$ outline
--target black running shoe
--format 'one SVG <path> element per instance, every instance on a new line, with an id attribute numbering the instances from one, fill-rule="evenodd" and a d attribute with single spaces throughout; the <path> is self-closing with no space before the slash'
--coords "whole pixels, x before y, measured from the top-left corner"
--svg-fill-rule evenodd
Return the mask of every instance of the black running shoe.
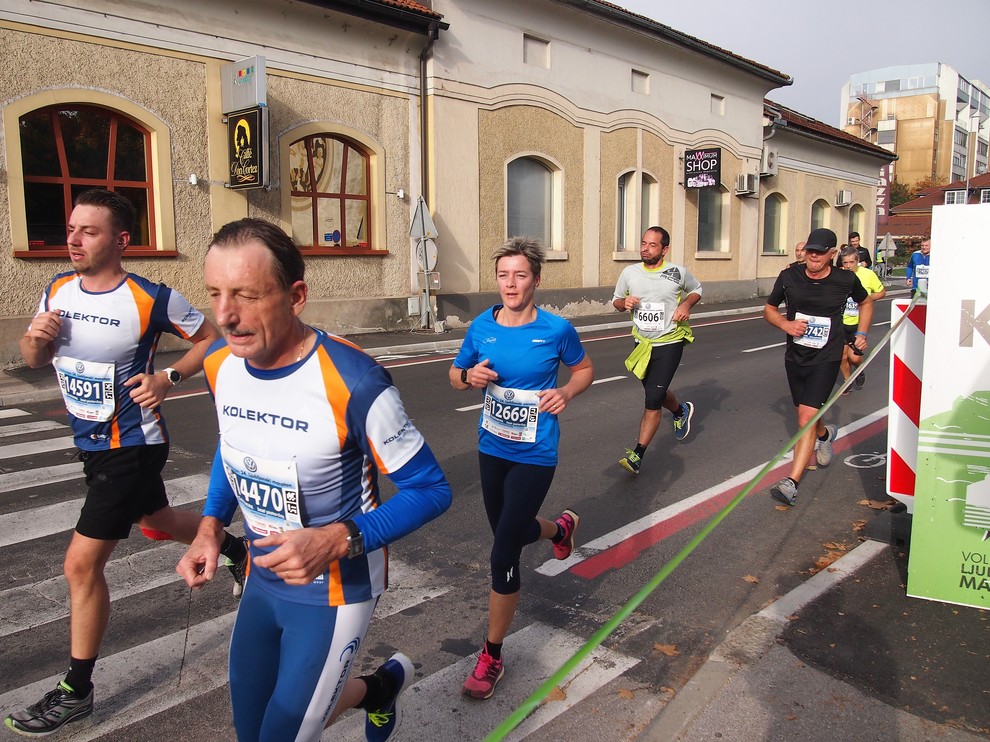
<path id="1" fill-rule="evenodd" d="M 82 719 L 92 713 L 94 694 L 92 688 L 87 696 L 79 698 L 63 680 L 55 689 L 49 692 L 37 703 L 7 716 L 4 721 L 5 725 L 14 732 L 27 736 L 42 736 L 52 733 L 68 723 Z"/>

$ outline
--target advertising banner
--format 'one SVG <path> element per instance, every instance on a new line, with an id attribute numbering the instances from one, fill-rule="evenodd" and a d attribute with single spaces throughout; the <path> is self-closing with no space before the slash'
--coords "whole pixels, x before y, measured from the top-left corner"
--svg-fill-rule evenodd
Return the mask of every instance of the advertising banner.
<path id="1" fill-rule="evenodd" d="M 916 480 L 907 590 L 909 596 L 990 609 L 990 394 L 990 295 L 986 288 L 986 276 L 990 274 L 990 250 L 987 245 L 990 228 L 990 204 L 937 206 L 933 209 L 931 266 L 927 311 Z"/>
<path id="2" fill-rule="evenodd" d="M 690 150 L 685 152 L 684 160 L 685 166 L 685 173 L 684 182 L 686 188 L 699 188 L 715 186 L 719 186 L 721 182 L 720 172 L 721 148 L 710 148 L 706 149 Z"/>

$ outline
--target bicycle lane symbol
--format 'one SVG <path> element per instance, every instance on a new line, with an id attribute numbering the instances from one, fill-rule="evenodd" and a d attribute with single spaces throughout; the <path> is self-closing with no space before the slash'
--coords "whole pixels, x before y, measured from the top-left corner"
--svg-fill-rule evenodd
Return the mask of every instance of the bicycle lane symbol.
<path id="1" fill-rule="evenodd" d="M 861 453 L 850 455 L 844 459 L 844 463 L 852 468 L 863 469 L 882 467 L 886 465 L 886 454 L 875 452 L 870 453 Z"/>

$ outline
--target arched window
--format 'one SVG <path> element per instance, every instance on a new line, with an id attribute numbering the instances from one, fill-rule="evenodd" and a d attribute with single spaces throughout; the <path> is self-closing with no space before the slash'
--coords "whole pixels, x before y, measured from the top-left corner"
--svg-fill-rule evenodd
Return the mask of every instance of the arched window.
<path id="1" fill-rule="evenodd" d="M 855 204 L 850 208 L 849 217 L 849 232 L 858 232 L 863 235 L 865 228 L 865 210 L 860 204 Z"/>
<path id="2" fill-rule="evenodd" d="M 659 220 L 659 187 L 657 181 L 646 173 L 631 171 L 620 176 L 617 183 L 617 229 L 616 250 L 639 251 L 641 238 L 647 228 L 656 224 Z"/>
<path id="3" fill-rule="evenodd" d="M 713 186 L 698 189 L 698 241 L 697 248 L 699 252 L 723 251 L 725 246 L 723 232 L 723 219 L 724 195 L 721 186 Z"/>
<path id="4" fill-rule="evenodd" d="M 828 212 L 829 206 L 827 201 L 820 199 L 813 203 L 811 211 L 811 230 L 828 227 Z"/>
<path id="5" fill-rule="evenodd" d="M 508 163 L 507 172 L 506 233 L 508 237 L 519 236 L 533 236 L 542 240 L 547 249 L 554 249 L 554 173 L 549 166 L 542 161 L 532 157 L 521 157 Z"/>
<path id="6" fill-rule="evenodd" d="M 767 254 L 784 254 L 788 251 L 784 243 L 785 225 L 784 211 L 786 202 L 780 194 L 772 193 L 766 197 L 764 203 L 763 236 L 762 253 Z"/>
<path id="7" fill-rule="evenodd" d="M 92 105 L 63 104 L 37 109 L 21 115 L 18 120 L 26 218 L 28 251 L 56 255 L 66 250 L 66 227 L 75 197 L 90 188 L 103 188 L 121 193 L 132 201 L 137 211 L 137 220 L 128 252 L 132 254 L 141 248 L 156 250 L 156 237 L 150 132 L 134 120 L 114 110 Z"/>
<path id="8" fill-rule="evenodd" d="M 343 252 L 350 250 L 358 252 L 374 249 L 372 238 L 370 188 L 370 157 L 358 144 L 343 137 L 327 133 L 321 133 L 304 137 L 291 143 L 288 148 L 292 235 L 301 247 L 319 250 L 339 248 Z"/>

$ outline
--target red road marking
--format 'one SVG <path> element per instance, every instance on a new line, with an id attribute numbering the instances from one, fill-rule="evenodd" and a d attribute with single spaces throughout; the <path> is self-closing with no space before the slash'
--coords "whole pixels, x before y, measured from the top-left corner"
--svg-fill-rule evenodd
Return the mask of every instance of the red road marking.
<path id="1" fill-rule="evenodd" d="M 730 488 L 684 512 L 651 527 L 581 562 L 570 569 L 573 574 L 586 579 L 593 579 L 612 569 L 618 569 L 636 560 L 643 551 L 676 533 L 718 512 L 745 488 L 744 484 Z M 837 455 L 850 449 L 887 428 L 887 418 L 884 417 L 837 440 L 832 451 Z M 775 467 L 758 485 L 751 494 L 758 493 L 761 489 L 787 474 L 792 464 L 788 461 Z"/>

